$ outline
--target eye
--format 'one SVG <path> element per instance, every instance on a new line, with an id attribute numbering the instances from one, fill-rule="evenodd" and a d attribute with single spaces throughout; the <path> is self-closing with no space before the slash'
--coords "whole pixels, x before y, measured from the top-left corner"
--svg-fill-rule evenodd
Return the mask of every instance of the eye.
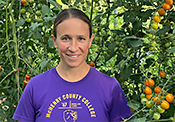
<path id="1" fill-rule="evenodd" d="M 67 37 L 63 37 L 62 39 L 63 41 L 67 41 L 71 39 Z"/>
<path id="2" fill-rule="evenodd" d="M 84 41 L 86 39 L 83 37 L 79 37 L 79 39 L 78 37 L 79 41 Z"/>

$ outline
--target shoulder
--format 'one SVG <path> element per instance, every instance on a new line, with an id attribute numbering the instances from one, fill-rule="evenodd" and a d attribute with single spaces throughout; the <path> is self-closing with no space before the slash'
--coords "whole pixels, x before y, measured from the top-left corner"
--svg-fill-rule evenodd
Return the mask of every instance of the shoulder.
<path id="1" fill-rule="evenodd" d="M 53 77 L 55 74 L 56 76 L 56 71 L 55 67 L 53 68 L 52 68 L 46 71 L 31 78 L 28 84 L 26 85 L 31 85 L 29 84 L 34 85 L 41 85 L 41 82 L 43 84 L 47 82 L 48 80 L 49 79 Z"/>
<path id="2" fill-rule="evenodd" d="M 105 87 L 120 87 L 120 85 L 118 81 L 113 77 L 107 75 L 101 72 L 94 68 L 91 68 L 92 71 L 91 72 L 94 80 L 98 81 L 97 82 Z"/>

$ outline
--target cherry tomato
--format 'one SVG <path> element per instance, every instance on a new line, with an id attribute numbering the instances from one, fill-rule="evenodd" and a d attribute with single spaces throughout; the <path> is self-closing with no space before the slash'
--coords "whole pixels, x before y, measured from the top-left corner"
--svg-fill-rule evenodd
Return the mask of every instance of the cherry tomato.
<path id="1" fill-rule="evenodd" d="M 32 3 L 30 4 L 34 3 L 34 0 L 29 0 L 29 3 Z"/>
<path id="2" fill-rule="evenodd" d="M 155 103 L 151 100 L 150 100 L 146 102 L 146 106 L 149 108 L 151 108 L 154 104 Z"/>
<path id="3" fill-rule="evenodd" d="M 26 85 L 27 85 L 29 81 L 30 80 L 26 80 L 25 78 L 24 83 Z"/>
<path id="4" fill-rule="evenodd" d="M 146 98 L 142 98 L 141 101 L 141 102 L 144 106 L 148 100 Z"/>
<path id="5" fill-rule="evenodd" d="M 149 87 L 145 87 L 147 88 L 143 89 L 143 92 L 145 92 L 145 94 L 150 95 L 152 94 L 152 89 Z"/>
<path id="6" fill-rule="evenodd" d="M 160 118 L 160 113 L 156 112 L 153 114 L 153 118 L 156 120 L 159 120 Z"/>
<path id="7" fill-rule="evenodd" d="M 169 104 L 165 99 L 163 102 L 162 100 L 161 107 L 164 109 L 168 109 L 170 105 Z"/>
<path id="8" fill-rule="evenodd" d="M 152 114 L 154 114 L 154 110 L 153 109 L 149 109 L 149 113 Z"/>
<path id="9" fill-rule="evenodd" d="M 166 100 L 170 103 L 172 103 L 174 100 L 174 96 L 171 94 L 169 92 L 166 96 Z"/>
<path id="10" fill-rule="evenodd" d="M 22 8 L 20 12 L 22 13 L 20 14 L 24 14 L 26 11 L 26 9 Z"/>
<path id="11" fill-rule="evenodd" d="M 31 22 L 31 18 L 27 18 L 26 20 L 29 24 Z"/>
<path id="12" fill-rule="evenodd" d="M 94 28 L 93 31 L 96 32 L 98 31 L 98 28 Z"/>
<path id="13" fill-rule="evenodd" d="M 164 110 L 159 104 L 157 107 L 157 112 L 160 113 L 164 113 L 165 112 L 165 108 Z"/>
<path id="14" fill-rule="evenodd" d="M 145 94 L 142 93 L 140 96 L 141 99 L 145 97 Z"/>
<path id="15" fill-rule="evenodd" d="M 36 15 L 39 16 L 41 16 L 42 12 L 41 14 L 41 11 L 37 10 L 39 11 L 36 11 Z"/>
<path id="16" fill-rule="evenodd" d="M 30 75 L 26 74 L 25 77 L 26 79 L 30 79 L 32 77 Z"/>
<path id="17" fill-rule="evenodd" d="M 96 66 L 95 65 L 95 63 L 91 61 L 89 65 L 92 67 Z"/>
<path id="18" fill-rule="evenodd" d="M 27 0 L 21 0 L 22 5 L 23 4 L 26 4 Z"/>
<path id="19" fill-rule="evenodd" d="M 42 4 L 38 4 L 37 6 L 39 10 L 40 9 L 42 8 Z"/>
<path id="20" fill-rule="evenodd" d="M 2 69 L 1 65 L 0 67 L 0 71 Z"/>

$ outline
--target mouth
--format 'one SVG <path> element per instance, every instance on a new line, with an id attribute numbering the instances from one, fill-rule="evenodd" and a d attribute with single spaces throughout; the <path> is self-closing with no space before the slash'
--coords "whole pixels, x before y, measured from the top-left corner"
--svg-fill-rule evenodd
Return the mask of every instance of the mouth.
<path id="1" fill-rule="evenodd" d="M 80 55 L 70 55 L 68 54 L 66 55 L 72 58 L 76 58 Z"/>

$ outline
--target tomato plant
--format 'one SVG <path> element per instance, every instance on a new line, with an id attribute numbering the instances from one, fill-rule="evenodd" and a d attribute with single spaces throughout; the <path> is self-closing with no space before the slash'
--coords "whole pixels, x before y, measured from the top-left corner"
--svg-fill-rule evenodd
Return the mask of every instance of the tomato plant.
<path id="1" fill-rule="evenodd" d="M 24 80 L 28 80 L 23 77 L 27 74 L 35 76 L 57 65 L 60 59 L 59 55 L 54 47 L 51 37 L 53 23 L 56 16 L 63 8 L 74 7 L 83 10 L 89 17 L 92 23 L 93 32 L 95 36 L 86 61 L 93 66 L 98 70 L 117 79 L 121 86 L 127 98 L 129 107 L 135 110 L 134 115 L 127 120 L 138 121 L 142 120 L 149 121 L 155 118 L 156 120 L 156 114 L 152 117 L 155 112 L 160 113 L 157 118 L 169 121 L 173 116 L 175 104 L 172 100 L 172 97 L 165 96 L 169 93 L 173 95 L 175 94 L 175 81 L 174 77 L 175 61 L 175 42 L 174 38 L 175 26 L 175 15 L 172 0 L 157 1 L 143 0 L 145 1 L 133 0 L 118 1 L 116 0 L 101 1 L 95 0 L 91 1 L 85 0 L 64 0 L 60 1 L 48 0 L 29 0 L 24 4 L 17 0 L 5 1 L 7 0 L 0 0 L 0 48 L 0 65 L 2 68 L 0 71 L 0 84 L 1 100 L 2 102 L 4 97 L 7 100 L 0 104 L 0 121 L 14 121 L 11 118 L 20 97 L 25 87 Z M 146 102 L 152 100 L 159 103 L 149 108 L 146 106 Z M 167 108 L 162 114 L 160 108 L 161 104 Z M 151 78 L 154 82 L 150 87 L 148 80 Z M 170 102 L 169 107 L 163 100 Z"/>

